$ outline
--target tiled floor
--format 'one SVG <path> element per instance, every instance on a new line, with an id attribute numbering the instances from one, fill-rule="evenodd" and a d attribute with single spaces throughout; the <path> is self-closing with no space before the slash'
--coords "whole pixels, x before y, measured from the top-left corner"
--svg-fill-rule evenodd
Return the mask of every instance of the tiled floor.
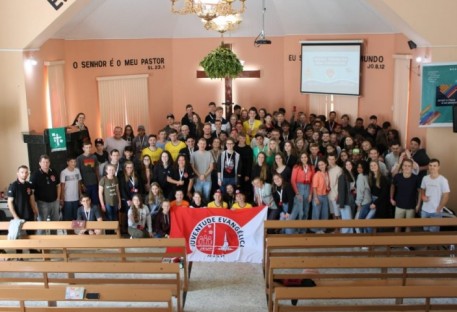
<path id="1" fill-rule="evenodd" d="M 246 311 L 253 312 L 262 312 L 267 311 L 265 288 L 261 264 L 229 263 L 194 263 L 190 280 L 190 288 L 188 293 L 185 307 L 185 311 L 192 312 L 215 312 L 219 311 L 242 312 Z"/>

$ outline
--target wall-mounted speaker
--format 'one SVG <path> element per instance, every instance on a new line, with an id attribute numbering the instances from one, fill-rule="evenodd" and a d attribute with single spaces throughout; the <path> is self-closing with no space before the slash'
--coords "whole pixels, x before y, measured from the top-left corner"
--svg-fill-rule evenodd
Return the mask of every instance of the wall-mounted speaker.
<path id="1" fill-rule="evenodd" d="M 414 41 L 410 40 L 409 39 L 408 44 L 409 48 L 412 50 L 417 48 L 417 45 Z"/>

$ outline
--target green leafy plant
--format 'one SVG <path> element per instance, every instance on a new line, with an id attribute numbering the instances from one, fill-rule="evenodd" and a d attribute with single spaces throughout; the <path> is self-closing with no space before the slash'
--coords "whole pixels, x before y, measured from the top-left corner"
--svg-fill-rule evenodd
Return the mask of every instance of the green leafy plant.
<path id="1" fill-rule="evenodd" d="M 209 78 L 213 79 L 218 78 L 236 78 L 243 70 L 243 66 L 236 55 L 228 47 L 220 46 L 209 53 L 200 63 Z"/>

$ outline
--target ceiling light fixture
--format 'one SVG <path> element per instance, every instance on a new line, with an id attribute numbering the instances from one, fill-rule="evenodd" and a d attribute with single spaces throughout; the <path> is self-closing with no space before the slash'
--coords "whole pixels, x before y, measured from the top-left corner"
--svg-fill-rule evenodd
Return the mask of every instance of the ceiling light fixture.
<path id="1" fill-rule="evenodd" d="M 265 21 L 266 7 L 265 0 L 263 0 L 262 5 L 263 3 L 262 16 L 262 29 L 260 33 L 256 38 L 254 42 L 254 44 L 257 48 L 258 47 L 261 45 L 268 45 L 272 43 L 271 40 L 266 39 L 265 34 Z"/>
<path id="2" fill-rule="evenodd" d="M 37 66 L 38 63 L 37 60 L 32 57 L 33 58 L 29 58 L 24 61 L 24 63 L 25 65 L 30 67 L 33 66 Z"/>
<path id="3" fill-rule="evenodd" d="M 203 24 L 204 22 L 204 27 L 208 30 L 212 30 L 220 32 L 222 34 L 228 31 L 232 31 L 236 29 L 240 23 L 241 23 L 242 19 L 240 14 L 232 14 L 234 15 L 220 16 L 219 16 L 208 22 L 207 21 L 202 19 Z"/>
<path id="4" fill-rule="evenodd" d="M 223 16 L 235 16 L 244 13 L 246 8 L 245 3 L 246 0 L 171 0 L 172 4 L 172 13 L 184 15 L 191 14 L 195 14 L 205 22 L 205 28 L 210 29 L 212 27 L 206 25 L 218 17 Z M 181 2 L 183 3 L 179 9 L 176 4 Z M 235 3 L 240 3 L 236 6 Z"/>

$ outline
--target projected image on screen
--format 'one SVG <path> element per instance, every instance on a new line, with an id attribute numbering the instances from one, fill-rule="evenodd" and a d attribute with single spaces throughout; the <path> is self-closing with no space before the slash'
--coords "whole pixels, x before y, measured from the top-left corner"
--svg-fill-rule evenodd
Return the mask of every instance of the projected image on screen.
<path id="1" fill-rule="evenodd" d="M 351 95 L 360 95 L 360 66 L 361 46 L 361 42 L 302 42 L 301 92 L 306 93 L 340 94 Z"/>

